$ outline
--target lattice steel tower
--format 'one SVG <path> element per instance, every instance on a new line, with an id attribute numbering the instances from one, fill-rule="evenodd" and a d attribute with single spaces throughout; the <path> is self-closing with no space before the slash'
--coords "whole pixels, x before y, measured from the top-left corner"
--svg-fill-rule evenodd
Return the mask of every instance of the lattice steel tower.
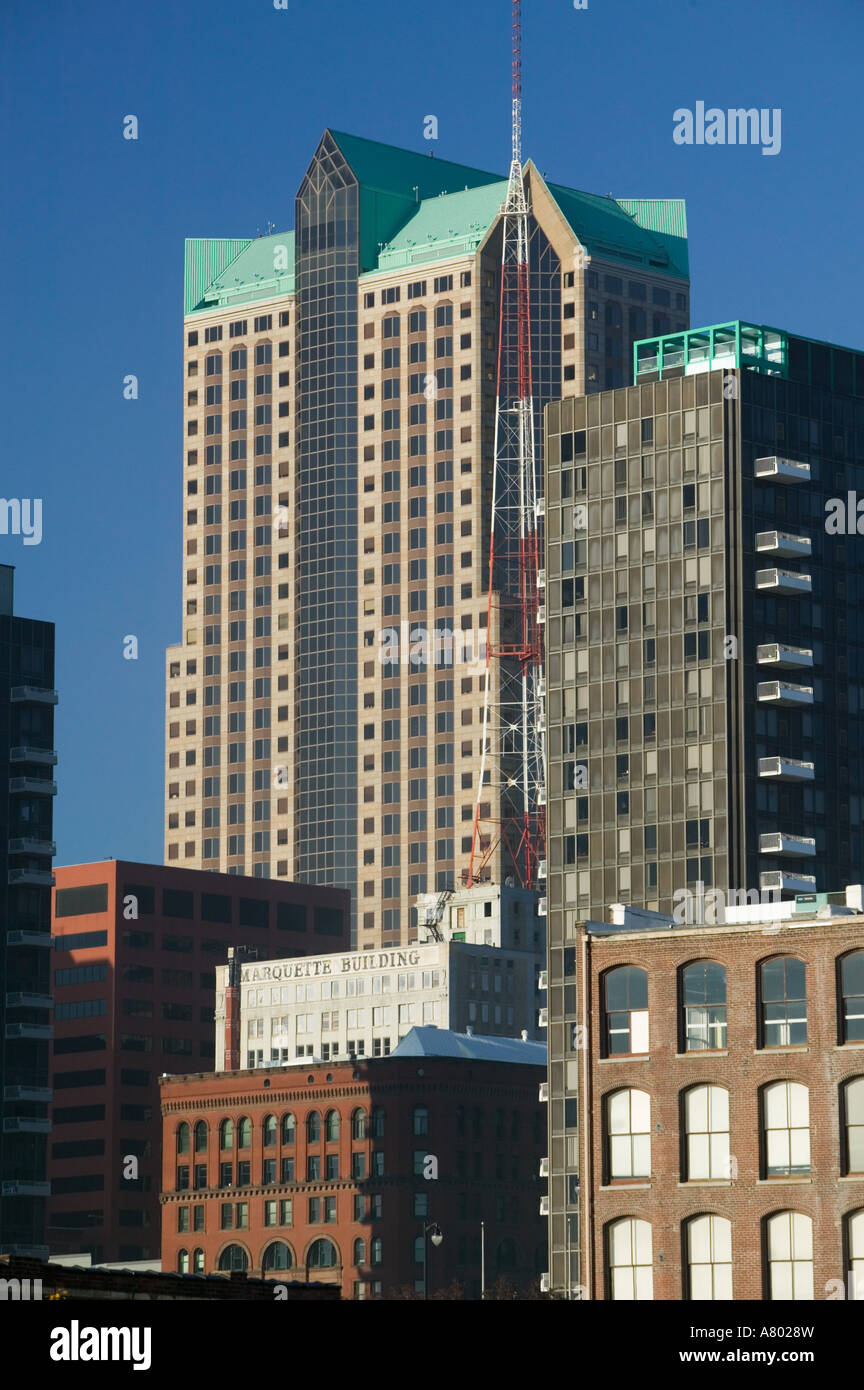
<path id="1" fill-rule="evenodd" d="M 529 203 L 523 176 L 521 152 L 521 0 L 513 0 L 512 113 L 512 159 L 503 219 L 499 342 L 489 578 L 488 640 L 484 688 L 483 749 L 475 807 L 471 854 L 467 876 L 469 884 L 489 876 L 489 863 L 500 846 L 501 875 L 525 887 L 536 887 L 539 866 L 545 855 L 545 691 L 539 557 L 542 545 L 542 480 L 537 478 L 531 358 L 529 282 Z"/>

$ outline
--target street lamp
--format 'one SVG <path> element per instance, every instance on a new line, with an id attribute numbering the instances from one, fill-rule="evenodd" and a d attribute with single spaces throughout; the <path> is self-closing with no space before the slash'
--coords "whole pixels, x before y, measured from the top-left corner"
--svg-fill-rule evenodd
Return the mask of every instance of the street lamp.
<path id="1" fill-rule="evenodd" d="M 428 1289 L 429 1285 L 428 1274 L 428 1247 L 430 1239 L 435 1248 L 440 1246 L 443 1240 L 443 1234 L 437 1223 L 424 1223 L 424 1300 L 428 1299 Z"/>

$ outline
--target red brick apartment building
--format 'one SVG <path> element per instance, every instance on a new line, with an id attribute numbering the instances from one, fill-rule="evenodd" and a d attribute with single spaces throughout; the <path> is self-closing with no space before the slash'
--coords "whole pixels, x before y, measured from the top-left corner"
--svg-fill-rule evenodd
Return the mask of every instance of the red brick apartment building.
<path id="1" fill-rule="evenodd" d="M 48 1202 L 48 1242 L 53 1253 L 90 1252 L 95 1262 L 153 1258 L 159 1254 L 160 1075 L 182 1064 L 207 1070 L 214 1062 L 215 966 L 225 961 L 229 946 L 256 946 L 261 959 L 347 949 L 350 937 L 350 900 L 347 891 L 188 869 L 115 861 L 57 868 L 52 904 L 54 1027 L 52 1051 L 53 1112 L 48 1167 L 53 1192 Z"/>
<path id="2" fill-rule="evenodd" d="M 390 1297 L 402 1289 L 424 1295 L 424 1246 L 428 1249 L 429 1297 L 459 1281 L 467 1297 L 479 1298 L 481 1285 L 481 1222 L 485 1223 L 486 1279 L 489 1288 L 502 1276 L 522 1290 L 537 1289 L 546 1258 L 545 1223 L 540 1215 L 539 1160 L 545 1149 L 545 1118 L 538 1087 L 545 1078 L 545 1043 L 467 1036 L 427 1026 L 414 1029 L 389 1056 L 328 1063 L 301 1061 L 274 1068 L 167 1077 L 162 1082 L 163 1149 L 162 1236 L 163 1271 L 196 1274 L 241 1270 L 280 1281 L 311 1280 L 337 1283 L 347 1299 Z M 435 1225 L 444 1237 L 439 1245 L 425 1241 L 423 1232 Z"/>
<path id="3" fill-rule="evenodd" d="M 580 929 L 570 968 L 581 975 L 583 1031 L 572 1042 L 581 1053 L 583 1131 L 581 1138 L 584 1296 L 601 1299 L 708 1300 L 822 1299 L 864 1295 L 864 916 L 815 917 L 801 921 L 618 931 L 595 924 Z"/>

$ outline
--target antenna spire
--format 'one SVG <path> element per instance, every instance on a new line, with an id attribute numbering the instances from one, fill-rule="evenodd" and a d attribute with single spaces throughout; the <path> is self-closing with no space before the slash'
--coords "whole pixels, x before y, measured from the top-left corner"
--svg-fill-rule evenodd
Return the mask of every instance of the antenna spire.
<path id="1" fill-rule="evenodd" d="M 521 52 L 521 0 L 512 0 L 512 160 L 514 165 L 521 165 L 522 85 Z"/>

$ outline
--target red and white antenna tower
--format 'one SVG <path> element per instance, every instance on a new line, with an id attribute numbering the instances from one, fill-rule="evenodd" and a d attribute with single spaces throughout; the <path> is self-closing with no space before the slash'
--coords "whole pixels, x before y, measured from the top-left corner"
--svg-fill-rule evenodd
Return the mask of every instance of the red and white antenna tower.
<path id="1" fill-rule="evenodd" d="M 541 540 L 537 520 L 542 507 L 542 479 L 538 488 L 531 361 L 529 279 L 529 206 L 523 175 L 521 152 L 521 0 L 513 0 L 512 159 L 503 219 L 499 342 L 489 578 L 489 600 L 481 767 L 477 790 L 468 883 L 490 877 L 490 865 L 500 850 L 502 880 L 511 877 L 522 887 L 536 887 L 539 864 L 545 857 L 545 690 L 539 582 Z"/>

